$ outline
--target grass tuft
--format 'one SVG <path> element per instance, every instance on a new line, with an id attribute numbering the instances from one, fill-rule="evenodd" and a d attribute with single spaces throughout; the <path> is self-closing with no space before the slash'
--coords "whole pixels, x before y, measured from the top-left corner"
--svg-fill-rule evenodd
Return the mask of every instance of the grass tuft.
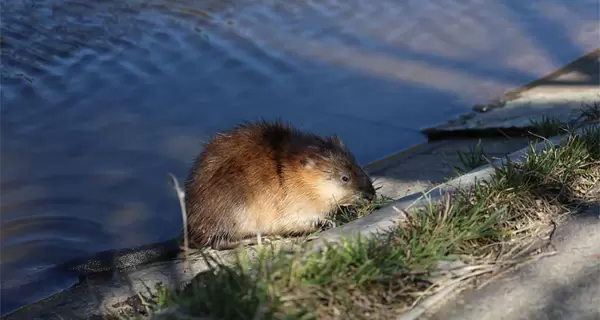
<path id="1" fill-rule="evenodd" d="M 600 121 L 600 102 L 593 102 L 595 103 L 585 105 L 581 108 L 582 118 L 589 122 L 596 122 Z"/>
<path id="2" fill-rule="evenodd" d="M 544 116 L 539 120 L 530 120 L 530 124 L 532 128 L 533 134 L 543 137 L 548 138 L 568 133 L 573 129 L 573 124 L 569 123 L 565 123 L 556 118 L 552 118 Z"/>
<path id="3" fill-rule="evenodd" d="M 532 247 L 551 232 L 554 225 L 580 205 L 600 197 L 590 193 L 600 182 L 600 127 L 584 130 L 582 135 L 571 133 L 566 143 L 560 147 L 547 142 L 542 151 L 535 153 L 532 145 L 524 161 L 517 163 L 507 160 L 504 166 L 496 167 L 492 178 L 469 189 L 460 190 L 424 207 L 411 211 L 404 222 L 386 233 L 367 238 L 354 236 L 337 245 L 327 245 L 323 250 L 316 252 L 302 245 L 292 252 L 270 246 L 257 247 L 256 257 L 251 259 L 243 249 L 234 263 L 226 264 L 205 256 L 211 270 L 199 275 L 182 291 L 161 288 L 154 318 L 168 319 L 391 319 L 410 308 L 421 299 L 442 290 L 451 284 L 488 272 L 497 271 L 533 257 Z M 378 204 L 335 218 L 342 222 L 347 222 L 385 204 L 388 198 Z M 465 264 L 459 276 L 440 267 L 440 261 L 459 261 Z M 546 127 L 552 127 L 556 123 L 548 120 Z"/>
<path id="4" fill-rule="evenodd" d="M 570 133 L 586 124 L 600 122 L 600 103 L 595 102 L 590 104 L 583 104 L 580 110 L 580 116 L 576 119 L 566 122 L 556 118 L 543 116 L 539 121 L 535 120 L 530 120 L 530 124 L 532 128 L 533 134 L 542 137 L 547 138 Z"/>
<path id="5" fill-rule="evenodd" d="M 457 155 L 462 166 L 453 166 L 454 170 L 459 174 L 463 174 L 473 170 L 489 162 L 481 144 L 481 140 L 478 140 L 477 146 L 473 147 L 469 147 L 469 150 L 465 152 L 461 151 L 457 151 Z"/>
<path id="6" fill-rule="evenodd" d="M 336 226 L 343 225 L 365 216 L 376 210 L 381 208 L 394 201 L 392 198 L 381 195 L 369 203 L 363 203 L 356 206 L 348 207 L 342 207 L 334 214 L 332 219 Z"/>

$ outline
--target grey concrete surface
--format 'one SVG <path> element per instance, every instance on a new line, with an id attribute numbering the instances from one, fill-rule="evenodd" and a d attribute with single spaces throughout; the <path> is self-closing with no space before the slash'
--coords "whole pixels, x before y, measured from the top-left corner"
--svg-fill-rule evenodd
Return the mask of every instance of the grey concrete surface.
<path id="1" fill-rule="evenodd" d="M 552 240 L 556 255 L 546 257 L 505 274 L 479 290 L 467 290 L 436 310 L 420 318 L 424 320 L 549 320 L 600 320 L 600 204 L 595 204 L 570 219 L 556 230 Z"/>
<path id="2" fill-rule="evenodd" d="M 495 109 L 490 112 L 483 113 L 472 116 L 460 118 L 459 124 L 449 126 L 442 129 L 430 130 L 424 130 L 427 134 L 456 131 L 496 129 L 501 128 L 523 128 L 531 126 L 531 121 L 541 121 L 543 117 L 558 118 L 566 122 L 577 119 L 580 114 L 581 107 L 589 106 L 600 103 L 600 83 L 598 86 L 566 92 L 558 89 L 549 92 L 533 90 L 529 93 L 524 94 L 520 97 L 505 103 L 503 107 Z"/>
<path id="3" fill-rule="evenodd" d="M 457 131 L 495 129 L 502 128 L 525 127 L 530 126 L 530 120 L 540 121 L 542 117 L 555 117 L 564 121 L 576 119 L 579 115 L 579 109 L 584 105 L 600 104 L 600 49 L 597 49 L 550 74 L 525 86 L 507 93 L 501 98 L 486 105 L 475 105 L 474 109 L 486 112 L 476 112 L 453 119 L 443 125 L 422 130 L 429 135 L 450 134 Z"/>
<path id="4" fill-rule="evenodd" d="M 396 199 L 424 191 L 436 185 L 444 182 L 457 176 L 454 166 L 462 166 L 457 152 L 467 152 L 476 148 L 479 143 L 486 156 L 490 160 L 504 157 L 510 153 L 527 146 L 530 139 L 524 138 L 501 139 L 497 138 L 484 138 L 482 139 L 457 139 L 436 141 L 421 145 L 410 150 L 399 154 L 381 163 L 366 166 L 366 171 L 373 177 L 375 186 L 381 188 L 377 191 L 383 195 Z"/>

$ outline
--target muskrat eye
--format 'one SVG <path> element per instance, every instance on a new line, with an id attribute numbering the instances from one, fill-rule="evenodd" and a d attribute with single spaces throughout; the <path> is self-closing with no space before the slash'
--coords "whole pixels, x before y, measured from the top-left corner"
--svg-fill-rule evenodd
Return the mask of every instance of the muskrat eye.
<path id="1" fill-rule="evenodd" d="M 341 181 L 345 183 L 347 183 L 350 179 L 348 176 L 344 175 L 341 176 Z"/>

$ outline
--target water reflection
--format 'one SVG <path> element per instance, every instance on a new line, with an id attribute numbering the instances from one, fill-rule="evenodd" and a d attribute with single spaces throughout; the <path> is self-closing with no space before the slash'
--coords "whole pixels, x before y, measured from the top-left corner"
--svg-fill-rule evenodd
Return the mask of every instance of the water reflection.
<path id="1" fill-rule="evenodd" d="M 448 11 L 449 2 L 423 6 L 416 2 L 318 1 L 190 1 L 186 0 L 122 1 L 47 0 L 43 1 L 2 1 L 2 49 L 0 137 L 1 168 L 2 314 L 75 283 L 72 274 L 52 268 L 59 263 L 106 249 L 129 247 L 171 238 L 179 231 L 180 219 L 177 202 L 168 181 L 169 171 L 183 179 L 194 156 L 200 151 L 202 140 L 243 120 L 282 117 L 301 127 L 323 134 L 339 133 L 363 164 L 423 140 L 417 130 L 469 109 L 469 103 L 501 93 L 510 86 L 525 82 L 556 67 L 551 59 L 538 59 L 533 73 L 518 65 L 510 67 L 504 57 L 514 53 L 544 55 L 531 47 L 519 32 L 500 35 L 504 42 L 490 41 L 489 35 L 512 29 L 501 26 L 507 18 L 490 16 L 497 8 L 487 8 L 475 0 L 457 2 L 464 10 Z M 588 23 L 591 4 L 574 7 Z M 560 64 L 577 57 L 556 51 Z M 520 41 L 528 45 L 506 49 L 506 44 Z M 569 30 L 580 30 L 578 25 L 571 24 Z M 576 39 L 594 39 L 580 34 Z M 492 28 L 482 25 L 493 20 Z"/>

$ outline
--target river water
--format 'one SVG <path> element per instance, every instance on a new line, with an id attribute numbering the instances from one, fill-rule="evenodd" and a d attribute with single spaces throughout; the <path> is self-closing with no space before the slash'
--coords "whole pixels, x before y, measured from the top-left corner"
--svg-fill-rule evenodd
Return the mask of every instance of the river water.
<path id="1" fill-rule="evenodd" d="M 177 201 L 168 179 L 168 172 L 183 180 L 194 156 L 201 150 L 201 143 L 216 132 L 246 120 L 281 117 L 304 129 L 323 134 L 338 133 L 355 152 L 360 162 L 366 163 L 424 141 L 418 130 L 469 110 L 472 103 L 485 101 L 546 73 L 598 46 L 598 1 L 534 1 L 434 0 L 372 1 L 292 0 L 270 1 L 248 0 L 122 0 L 16 0 L 2 2 L 1 155 L 1 239 L 2 315 L 64 289 L 78 280 L 55 265 L 107 249 L 123 248 L 165 240 L 177 234 L 181 221 Z"/>

